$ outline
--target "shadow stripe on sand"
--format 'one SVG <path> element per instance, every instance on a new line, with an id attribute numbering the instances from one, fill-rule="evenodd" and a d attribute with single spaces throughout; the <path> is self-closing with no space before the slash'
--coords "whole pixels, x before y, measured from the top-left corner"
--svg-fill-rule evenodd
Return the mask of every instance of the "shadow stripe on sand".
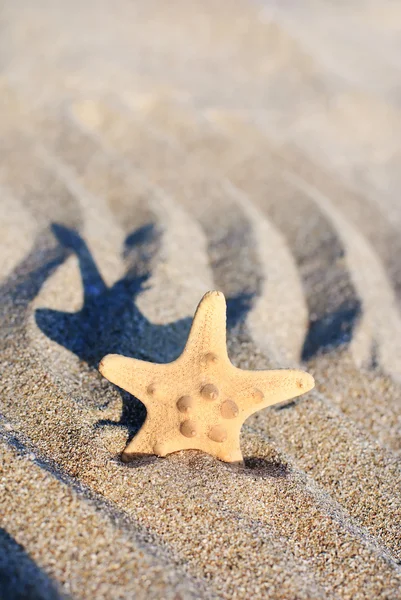
<path id="1" fill-rule="evenodd" d="M 253 228 L 257 219 L 262 220 L 260 215 L 246 214 L 245 204 L 240 195 L 217 177 L 203 171 L 202 166 L 188 159 L 188 153 L 163 135 L 153 131 L 130 111 L 122 107 L 95 102 L 78 104 L 73 107 L 74 114 L 83 127 L 91 130 L 105 140 L 109 147 L 114 148 L 126 163 L 128 168 L 139 168 L 154 182 L 164 190 L 190 213 L 202 226 L 207 239 L 209 256 L 214 273 L 224 272 L 230 322 L 244 320 L 248 312 L 253 310 L 253 303 L 259 301 L 260 290 L 265 284 Z M 265 221 L 264 231 L 271 232 L 270 239 L 274 243 L 277 254 L 276 260 L 281 259 L 281 268 L 293 282 L 293 289 L 286 302 L 274 295 L 274 285 L 270 294 L 264 294 L 270 308 L 269 315 L 272 320 L 275 312 L 285 315 L 284 321 L 293 335 L 272 326 L 265 337 L 272 338 L 269 344 L 271 354 L 277 352 L 277 348 L 287 345 L 287 351 L 293 360 L 304 330 L 304 316 L 302 296 L 292 260 L 275 232 Z M 279 274 L 272 277 L 279 288 Z"/>
<path id="2" fill-rule="evenodd" d="M 314 314 L 304 346 L 304 358 L 317 351 L 317 360 L 313 361 L 313 368 L 318 369 L 323 349 L 330 353 L 338 343 L 342 349 L 350 348 L 354 356 L 356 341 L 361 355 L 361 341 L 364 351 L 369 355 L 379 342 L 379 357 L 384 356 L 384 365 L 396 374 L 396 349 L 393 335 L 388 335 L 388 330 L 396 328 L 399 320 L 395 313 L 388 283 L 368 244 L 361 235 L 348 230 L 351 225 L 341 228 L 329 209 L 325 210 L 309 190 L 300 189 L 296 182 L 288 179 L 284 161 L 278 157 L 277 151 L 260 132 L 256 131 L 253 124 L 227 117 L 223 124 L 234 133 L 232 138 L 217 130 L 210 121 L 194 110 L 188 102 L 174 100 L 170 95 L 130 96 L 130 103 L 145 121 L 178 141 L 191 157 L 206 169 L 214 171 L 218 168 L 224 177 L 234 172 L 234 181 L 238 170 L 239 183 L 248 194 L 243 200 L 244 215 L 252 224 L 256 243 L 260 253 L 260 272 L 265 268 L 268 285 L 261 290 L 262 295 L 269 296 L 277 283 L 274 278 L 273 285 L 269 285 L 272 263 L 269 259 L 269 240 L 266 248 L 262 247 L 263 239 L 256 236 L 258 223 L 268 221 L 263 215 L 263 207 L 253 219 L 248 215 L 253 206 L 250 201 L 254 196 L 266 210 L 268 219 L 274 218 L 279 231 L 285 236 L 299 266 L 299 273 L 303 280 L 311 313 L 317 305 L 320 310 L 320 318 Z M 340 402 L 341 408 L 370 432 L 380 433 L 380 440 L 395 450 L 399 449 L 399 410 L 398 393 L 392 400 L 387 392 L 385 399 L 376 398 L 366 404 L 364 410 L 352 410 L 348 402 Z M 386 315 L 372 303 L 369 287 L 379 288 Z M 365 273 L 366 281 L 359 274 L 362 256 L 371 255 L 369 263 L 373 274 Z M 259 331 L 268 336 L 268 325 L 258 322 Z M 388 432 L 382 430 L 383 414 L 387 414 Z M 253 306 L 247 319 L 249 326 L 252 316 L 258 316 Z M 390 313 L 392 326 L 382 327 Z M 263 348 L 255 334 L 255 328 L 251 328 L 252 335 L 259 346 Z M 309 241 L 317 228 L 321 233 Z M 355 368 L 354 379 L 360 377 L 359 371 Z M 280 205 L 284 194 L 284 206 Z M 276 208 L 270 215 L 272 205 Z M 239 137 L 242 142 L 240 146 L 237 142 Z M 350 371 L 350 360 L 346 369 Z"/>
<path id="3" fill-rule="evenodd" d="M 55 438 L 53 443 L 52 441 L 52 446 L 54 442 L 55 447 L 54 447 L 53 451 L 56 450 L 56 452 L 60 452 L 59 445 L 60 435 L 58 434 L 57 436 L 57 431 L 56 431 L 52 434 L 58 439 L 56 440 Z M 196 494 L 196 501 L 198 505 L 200 501 L 200 497 L 204 497 L 204 492 L 205 491 L 201 490 L 200 495 Z M 300 546 L 302 548 L 304 544 L 303 538 L 301 537 L 297 542 Z M 58 432 L 60 432 L 61 433 L 63 429 L 62 424 L 63 423 L 59 423 L 58 426 Z M 82 466 L 84 467 L 83 473 L 84 472 L 85 473 L 86 472 L 85 461 L 84 462 Z M 80 418 L 78 416 L 78 423 L 82 422 Z M 249 492 L 251 492 L 251 488 L 253 488 L 253 484 L 249 489 Z M 67 449 L 62 449 L 62 453 Z M 72 427 L 68 424 L 68 428 Z M 72 419 L 71 422 L 74 422 L 74 419 Z M 60 418 L 58 415 L 58 422 Z M 268 484 L 267 482 L 266 486 L 266 488 Z M 67 408 L 68 404 L 67 405 L 65 408 Z M 87 454 L 87 458 L 89 458 L 88 456 Z M 89 467 L 89 463 L 87 466 Z M 202 500 L 202 504 L 203 506 L 203 502 Z M 41 404 L 40 401 L 39 404 Z M 79 410 L 78 413 L 79 415 Z M 61 430 L 60 428 L 61 425 Z M 82 431 L 82 426 L 81 429 Z"/>
<path id="4" fill-rule="evenodd" d="M 218 146 L 225 172 L 231 168 L 232 172 L 241 171 L 241 161 L 249 165 L 250 174 L 254 163 L 255 177 L 265 178 L 265 162 L 280 174 L 282 185 L 292 191 L 295 206 L 298 200 L 298 192 L 302 197 L 309 196 L 309 206 L 313 216 L 313 204 L 315 204 L 315 214 L 326 221 L 330 230 L 338 239 L 341 252 L 345 257 L 341 260 L 341 270 L 347 272 L 352 284 L 354 298 L 360 298 L 360 311 L 352 339 L 336 353 L 334 379 L 339 380 L 332 390 L 325 384 L 323 392 L 360 425 L 375 436 L 386 447 L 398 452 L 400 448 L 400 412 L 398 375 L 399 367 L 398 336 L 393 334 L 400 328 L 400 320 L 391 286 L 381 262 L 370 243 L 336 207 L 332 199 L 322 195 L 321 191 L 308 184 L 299 184 L 303 163 L 300 155 L 296 164 L 287 163 L 279 152 L 255 126 L 237 115 L 224 112 L 213 116 L 223 131 L 231 132 L 233 138 L 228 138 L 221 133 Z M 315 373 L 319 386 L 320 372 L 326 380 L 329 358 L 318 355 L 310 364 Z M 394 381 L 376 370 L 368 373 L 357 369 L 362 361 L 370 368 L 370 359 L 378 361 L 383 370 L 393 376 Z M 254 195 L 258 194 L 258 184 L 247 180 L 245 167 L 242 171 L 247 189 L 255 188 Z M 340 379 L 346 372 L 350 387 L 354 381 L 354 390 L 340 385 Z M 372 386 L 369 392 L 363 381 L 368 375 Z M 301 232 L 305 227 L 307 214 L 299 222 Z M 239 135 L 244 142 L 239 149 L 235 140 Z M 332 289 L 333 294 L 342 295 L 342 290 Z M 356 361 L 350 360 L 348 348 Z M 214 132 L 215 141 L 219 138 L 218 134 Z M 315 262 L 312 255 L 312 271 Z M 265 202 L 264 195 L 260 201 Z M 351 393 L 352 401 L 348 401 Z"/>
<path id="5" fill-rule="evenodd" d="M 304 220 L 307 215 L 305 211 L 309 212 L 309 216 L 314 224 L 318 218 L 318 224 L 323 230 L 323 242 L 329 246 L 335 242 L 334 249 L 337 249 L 340 260 L 344 253 L 344 249 L 338 237 L 336 232 L 324 216 L 316 207 L 315 202 L 305 195 L 303 195 L 300 214 L 301 224 L 309 222 Z M 347 268 L 341 259 L 337 269 L 335 273 L 334 282 L 340 280 L 341 290 L 344 290 L 345 298 L 349 297 L 354 304 L 359 307 L 360 303 L 354 287 L 352 283 Z M 365 481 L 366 477 L 370 478 L 369 462 L 364 456 L 365 453 L 363 439 L 353 426 L 346 436 L 349 440 L 354 450 L 359 457 L 361 469 L 365 473 L 361 480 Z M 284 217 L 291 218 L 290 209 L 291 208 L 290 199 L 298 196 L 297 191 L 293 186 L 289 189 L 288 183 L 283 179 L 281 183 L 283 189 L 291 194 L 287 199 L 286 212 L 282 217 L 281 223 L 286 224 Z M 372 532 L 383 534 L 389 540 L 392 547 L 397 547 L 399 543 L 399 539 L 394 528 L 390 535 L 386 535 L 385 528 L 382 527 L 379 520 L 376 527 L 371 528 Z M 382 492 L 383 510 L 382 517 L 385 517 L 386 506 L 390 506 L 391 502 L 391 485 L 389 487 L 384 477 L 382 480 Z M 351 508 L 352 504 L 349 500 L 349 492 L 345 491 L 351 489 L 353 485 L 344 478 L 342 481 L 344 488 L 344 492 L 336 496 L 340 502 Z M 342 421 L 339 414 L 335 410 L 329 419 L 334 419 L 334 423 L 338 420 L 339 428 L 338 439 L 344 438 L 344 433 L 347 429 L 347 420 Z M 393 461 L 391 456 L 386 457 L 386 453 L 382 451 L 383 461 L 388 462 L 389 470 L 388 475 L 392 471 L 391 479 L 395 480 L 395 485 L 399 485 L 399 477 L 397 477 L 397 470 L 392 467 Z M 296 230 L 294 230 L 294 224 L 292 224 L 292 238 L 301 257 L 304 255 L 302 247 L 302 239 L 297 241 L 296 234 Z M 372 502 L 372 511 L 374 506 L 374 498 L 370 488 L 370 484 L 367 484 L 365 491 Z M 333 481 L 328 478 L 325 481 L 324 477 L 321 481 L 336 493 L 336 487 L 333 487 Z M 330 270 L 331 268 L 330 262 L 331 252 L 331 248 L 328 246 L 328 259 L 325 266 Z M 366 523 L 363 513 L 363 503 L 354 513 L 361 515 Z M 327 453 L 325 451 L 323 461 L 326 462 L 330 455 L 334 457 L 331 450 Z M 323 415 L 326 411 L 317 399 L 317 407 L 320 407 L 319 412 L 323 411 Z M 329 294 L 330 284 L 330 278 L 324 291 Z M 217 156 L 212 156 L 212 162 L 216 165 L 218 160 Z M 394 517 L 398 518 L 399 512 L 399 508 L 395 508 Z M 234 169 L 235 173 L 241 170 L 238 163 Z M 376 452 L 374 443 L 372 446 L 372 458 Z M 294 446 L 291 451 L 287 444 L 287 449 L 292 453 L 297 451 Z M 243 171 L 249 178 L 249 171 L 245 167 Z M 322 421 L 323 432 L 325 428 L 323 424 L 325 419 L 320 417 L 319 420 Z M 355 442 L 352 436 L 351 431 L 355 433 L 355 439 L 360 441 Z M 270 419 L 266 418 L 262 422 L 267 425 Z M 205 159 L 205 148 L 201 156 Z M 308 461 L 301 463 L 308 466 Z M 334 433 L 333 441 L 337 438 Z M 328 444 L 328 451 L 332 444 Z M 265 168 L 260 172 L 265 173 Z M 263 196 L 263 203 L 265 200 L 265 196 Z M 323 306 L 325 298 L 323 295 Z M 199 143 L 196 149 L 199 150 Z M 333 411 L 329 410 L 328 415 Z M 268 201 L 272 204 L 272 199 Z M 320 251 L 319 245 L 317 250 Z M 265 367 L 265 364 L 260 365 Z M 358 451 L 355 450 L 359 447 Z"/>
<path id="6" fill-rule="evenodd" d="M 206 241 L 198 224 L 161 189 L 146 179 L 146 175 L 137 168 L 130 168 L 119 161 L 105 147 L 100 138 L 89 135 L 78 126 L 70 113 L 56 113 L 38 116 L 38 131 L 43 133 L 44 142 L 68 178 L 76 181 L 94 197 L 106 201 L 108 209 L 128 237 L 125 241 L 129 244 L 129 235 L 140 228 L 151 226 L 159 237 L 159 245 L 151 271 L 149 284 L 138 303 L 154 321 L 160 321 L 161 315 L 166 321 L 189 315 L 201 295 L 212 286 L 205 249 Z M 181 252 L 185 247 L 191 248 L 191 253 Z M 166 300 L 170 307 L 170 315 L 166 310 Z M 182 298 L 178 304 L 172 296 Z M 159 302 L 163 294 L 164 306 Z M 195 270 L 197 277 L 192 277 Z"/>
<path id="7" fill-rule="evenodd" d="M 48 599 L 66 597 L 66 592 L 76 598 L 86 598 L 95 594 L 101 575 L 106 573 L 116 595 L 132 593 L 139 598 L 160 598 L 160 594 L 173 600 L 179 592 L 183 598 L 196 598 L 200 589 L 206 598 L 214 597 L 201 580 L 194 580 L 185 575 L 181 567 L 175 563 L 165 550 L 162 543 L 144 530 L 137 532 L 126 524 L 127 517 L 111 506 L 101 497 L 92 493 L 74 479 L 56 469 L 52 463 L 32 453 L 36 449 L 26 445 L 15 432 L 5 431 L 4 422 L 0 424 L 0 458 L 7 466 L 2 475 L 3 481 L 8 486 L 0 499 L 3 523 L 20 539 L 27 539 L 27 549 L 32 556 L 41 556 L 47 546 L 53 561 L 46 568 L 62 586 L 62 594 L 50 593 L 52 587 L 38 568 L 34 569 L 28 564 L 18 586 L 8 569 L 8 581 L 12 586 L 11 592 L 4 595 L 6 599 L 29 598 Z M 87 563 L 81 543 L 83 537 L 92 545 L 91 569 L 87 569 Z M 29 531 L 25 531 L 25 520 L 38 521 L 38 533 L 36 539 L 30 539 Z M 48 500 L 44 505 L 38 493 L 39 487 Z M 24 490 L 23 497 L 29 496 L 29 502 L 21 501 L 21 485 Z M 0 593 L 5 591 L 1 584 L 1 572 L 0 568 Z M 46 527 L 39 526 L 45 520 Z"/>
<path id="8" fill-rule="evenodd" d="M 181 133 L 184 128 L 184 149 L 207 170 L 218 171 L 238 188 L 245 192 L 248 204 L 254 203 L 260 210 L 260 218 L 270 221 L 283 236 L 296 261 L 299 275 L 302 281 L 310 316 L 309 326 L 301 357 L 305 360 L 316 354 L 350 342 L 355 325 L 361 313 L 361 304 L 344 261 L 344 248 L 334 229 L 309 196 L 284 180 L 277 163 L 273 162 L 270 150 L 255 136 L 255 147 L 251 157 L 246 135 L 252 135 L 252 127 L 237 131 L 240 138 L 245 140 L 244 147 L 219 134 L 208 121 L 191 109 L 187 103 L 176 104 L 167 98 L 165 103 L 146 104 L 144 113 L 148 122 L 168 131 L 169 135 L 174 135 L 174 125 Z M 182 144 L 182 136 L 176 133 L 176 140 Z M 186 127 L 179 127 L 180 116 Z M 337 289 L 341 290 L 339 294 L 331 293 Z"/>
<path id="9" fill-rule="evenodd" d="M 126 123 L 122 129 L 122 131 L 128 132 L 127 131 L 127 126 Z M 134 143 L 132 141 L 132 136 L 130 136 L 130 140 L 126 143 L 130 144 Z M 114 126 L 117 127 L 118 130 L 118 124 L 117 124 Z"/>
<path id="10" fill-rule="evenodd" d="M 18 387 L 25 388 L 29 382 L 30 389 L 40 390 L 36 400 L 29 394 L 30 413 L 26 414 L 26 399 L 14 393 L 5 404 L 5 408 L 12 420 L 23 426 L 23 430 L 49 457 L 61 470 L 73 476 L 79 474 L 81 480 L 96 488 L 92 479 L 93 473 L 98 473 L 99 449 L 90 442 L 94 437 L 92 428 L 84 426 L 85 419 L 93 420 L 99 414 L 77 404 L 68 393 L 63 398 L 63 385 L 60 381 L 54 386 L 40 364 L 35 349 L 34 341 L 31 337 L 30 343 L 22 348 L 19 358 L 22 369 L 15 372 Z M 163 523 L 158 523 L 158 510 L 152 511 L 152 503 L 159 503 L 150 484 L 147 499 L 137 495 L 131 508 L 123 506 L 129 512 L 149 502 L 150 507 L 143 519 L 160 530 L 166 543 L 177 551 L 182 560 L 186 555 L 186 536 L 190 535 L 192 544 L 197 533 L 200 547 L 206 543 L 209 549 L 214 547 L 219 557 L 232 550 L 232 546 L 227 546 L 225 541 L 229 532 L 237 531 L 236 538 L 240 551 L 249 555 L 255 545 L 260 546 L 259 556 L 264 554 L 263 548 L 273 548 L 266 553 L 267 562 L 280 565 L 279 570 L 283 572 L 282 584 L 293 594 L 302 597 L 319 597 L 311 580 L 305 582 L 306 564 L 298 566 L 299 561 L 292 558 L 291 550 L 284 550 L 282 542 L 269 537 L 267 533 L 262 533 L 254 522 L 241 525 L 236 514 L 227 522 L 227 517 L 222 518 L 219 508 L 214 509 L 206 521 L 213 524 L 213 530 L 206 532 L 201 521 L 194 527 L 194 508 L 192 504 L 186 508 L 182 515 L 184 524 L 187 519 L 191 525 L 187 527 L 181 524 L 183 537 L 171 530 L 169 519 L 165 518 Z M 222 572 L 216 586 L 234 591 L 236 584 L 235 571 L 241 571 L 241 562 L 247 558 L 234 555 L 227 557 L 227 566 Z M 121 474 L 117 479 L 122 487 L 119 494 L 115 495 L 115 480 L 112 486 L 114 493 L 97 490 L 121 506 L 121 494 L 130 496 L 131 487 L 126 480 L 126 469 L 120 464 Z M 247 586 L 251 595 L 257 587 L 265 585 L 265 571 L 256 577 L 253 572 L 241 578 Z M 201 490 L 196 496 L 196 506 L 202 506 L 206 512 L 210 512 L 204 499 L 204 494 Z M 179 472 L 173 479 L 171 472 L 164 484 L 170 484 L 174 478 L 180 485 L 183 475 Z M 215 529 L 221 521 L 221 543 L 215 540 Z M 138 482 L 131 481 L 134 489 L 143 490 L 143 480 L 140 476 Z M 30 316 L 31 305 L 27 303 L 24 309 L 23 321 Z M 196 555 L 192 560 L 192 568 L 199 572 L 199 565 Z M 230 580 L 229 576 L 233 564 L 237 565 Z M 105 481 L 110 482 L 110 473 L 105 474 Z M 14 342 L 20 338 L 14 329 Z M 76 244 L 70 234 L 70 245 Z M 106 472 L 111 467 L 109 463 L 105 466 Z M 40 293 L 36 302 L 42 302 Z M 175 526 L 180 528 L 180 519 Z M 8 287 L 2 291 L 9 293 Z"/>

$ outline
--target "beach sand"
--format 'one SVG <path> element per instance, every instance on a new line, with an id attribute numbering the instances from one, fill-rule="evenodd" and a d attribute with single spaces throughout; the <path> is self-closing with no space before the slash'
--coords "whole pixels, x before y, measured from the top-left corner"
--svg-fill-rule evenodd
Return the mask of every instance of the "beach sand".
<path id="1" fill-rule="evenodd" d="M 308 0 L 304 3 L 131 0 L 80 2 L 9 0 L 3 3 L 0 25 L 0 345 L 0 597 L 7 599 L 93 598 L 218 599 L 401 599 L 401 316 L 400 89 L 401 9 L 396 1 L 336 3 Z M 246 369 L 302 367 L 314 374 L 317 389 L 293 401 L 254 414 L 243 427 L 241 441 L 245 467 L 231 466 L 194 450 L 163 458 L 146 457 L 124 465 L 119 455 L 145 419 L 145 406 L 101 377 L 96 367 L 103 356 L 114 352 L 156 362 L 170 362 L 182 352 L 197 303 L 210 288 L 224 291 L 228 306 L 228 350 L 233 364 Z"/>

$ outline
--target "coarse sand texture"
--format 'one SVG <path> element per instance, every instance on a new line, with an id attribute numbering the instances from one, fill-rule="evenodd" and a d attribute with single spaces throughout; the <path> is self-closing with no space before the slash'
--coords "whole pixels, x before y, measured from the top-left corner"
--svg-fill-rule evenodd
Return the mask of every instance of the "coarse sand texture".
<path id="1" fill-rule="evenodd" d="M 401 58 L 401 2 L 397 0 L 287 0 L 95 0 L 0 0 L 0 600 L 26 600 L 401 600 L 401 592 Z"/>

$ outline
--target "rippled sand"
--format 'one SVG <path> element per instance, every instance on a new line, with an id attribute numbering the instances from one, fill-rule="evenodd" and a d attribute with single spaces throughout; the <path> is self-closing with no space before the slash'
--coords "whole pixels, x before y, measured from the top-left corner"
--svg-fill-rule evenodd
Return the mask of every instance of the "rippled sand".
<path id="1" fill-rule="evenodd" d="M 397 2 L 291 2 L 125 0 L 85 2 L 9 0 L 3 3 L 0 24 L 0 320 L 1 360 L 0 457 L 0 596 L 7 598 L 144 598 L 399 599 L 401 564 L 401 317 L 400 90 L 401 8 Z M 123 464 L 118 455 L 144 420 L 144 405 L 104 380 L 95 368 L 104 354 L 116 352 L 158 362 L 172 361 L 182 350 L 196 306 L 204 291 L 222 289 L 228 300 L 228 346 L 233 364 L 251 369 L 302 365 L 316 376 L 316 390 L 294 401 L 256 413 L 243 428 L 241 442 L 246 468 L 232 467 L 193 451 Z"/>

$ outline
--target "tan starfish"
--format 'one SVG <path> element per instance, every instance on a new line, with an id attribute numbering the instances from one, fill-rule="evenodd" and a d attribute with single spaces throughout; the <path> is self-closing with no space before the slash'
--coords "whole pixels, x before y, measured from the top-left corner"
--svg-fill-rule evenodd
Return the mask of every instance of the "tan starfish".
<path id="1" fill-rule="evenodd" d="M 308 373 L 298 370 L 245 371 L 233 366 L 228 357 L 226 343 L 226 305 L 223 293 L 216 291 L 205 293 L 196 311 L 186 346 L 180 357 L 173 362 L 166 364 L 156 364 L 118 355 L 108 355 L 102 359 L 98 369 L 109 380 L 141 400 L 147 408 L 147 417 L 141 429 L 121 454 L 124 461 L 141 454 L 154 454 L 162 456 L 185 449 L 201 450 L 227 462 L 243 462 L 240 446 L 240 431 L 243 423 L 251 414 L 273 404 L 293 398 L 314 388 L 314 379 Z"/>

